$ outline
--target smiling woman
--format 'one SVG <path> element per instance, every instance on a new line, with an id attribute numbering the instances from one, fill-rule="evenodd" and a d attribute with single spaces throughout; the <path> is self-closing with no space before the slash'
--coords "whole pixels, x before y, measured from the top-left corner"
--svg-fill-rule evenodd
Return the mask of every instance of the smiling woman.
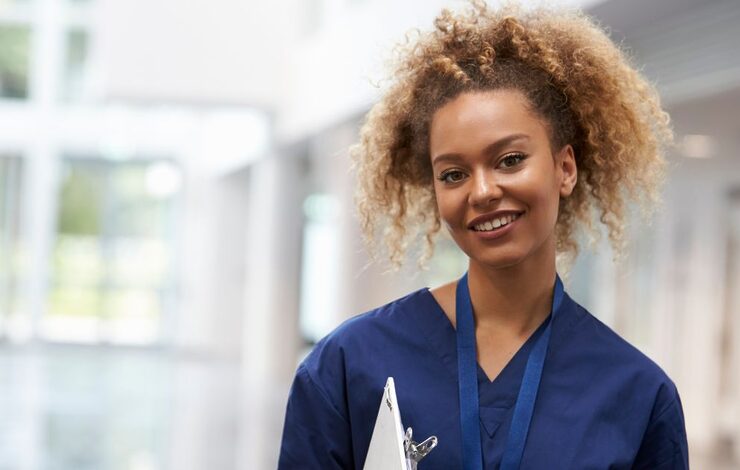
<path id="1" fill-rule="evenodd" d="M 348 321 L 320 341 L 298 369 L 288 402 L 279 468 L 363 468 L 385 379 L 394 376 L 402 421 L 418 435 L 437 435 L 439 446 L 419 465 L 423 470 L 460 468 L 543 469 L 688 469 L 688 449 L 681 400 L 674 382 L 654 363 L 568 296 L 556 271 L 557 255 L 576 255 L 575 230 L 593 228 L 593 213 L 606 226 L 615 249 L 621 247 L 623 212 L 628 195 L 648 208 L 656 196 L 664 162 L 662 153 L 671 138 L 667 115 L 660 109 L 658 97 L 604 33 L 580 13 L 549 9 L 525 11 L 512 7 L 494 11 L 477 2 L 469 14 L 442 13 L 435 22 L 436 29 L 403 48 L 391 88 L 369 114 L 354 152 L 358 177 L 358 210 L 369 246 L 377 254 L 375 239 L 382 228 L 391 263 L 402 264 L 408 245 L 423 235 L 430 253 L 435 236 L 443 226 L 469 259 L 468 272 L 460 279 L 432 289 L 422 289 Z"/>
<path id="2" fill-rule="evenodd" d="M 491 266 L 504 267 L 523 262 L 545 267 L 555 256 L 555 237 L 552 229 L 557 219 L 559 200 L 571 194 L 576 182 L 576 165 L 572 146 L 567 144 L 558 149 L 552 149 L 548 128 L 539 116 L 530 111 L 526 97 L 520 91 L 505 89 L 496 91 L 463 93 L 436 111 L 431 122 L 429 145 L 435 179 L 434 187 L 440 218 L 456 243 L 470 258 L 471 264 L 484 263 Z M 509 224 L 511 216 L 517 217 L 515 223 Z"/>

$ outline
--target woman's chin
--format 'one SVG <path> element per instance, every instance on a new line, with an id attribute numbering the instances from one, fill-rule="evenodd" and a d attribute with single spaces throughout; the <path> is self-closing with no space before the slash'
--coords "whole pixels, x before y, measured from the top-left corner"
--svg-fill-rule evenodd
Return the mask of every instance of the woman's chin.
<path id="1" fill-rule="evenodd" d="M 514 267 L 520 265 L 527 257 L 517 253 L 500 253 L 500 254 L 484 256 L 470 256 L 471 264 L 476 263 L 481 267 L 487 269 L 505 269 Z"/>

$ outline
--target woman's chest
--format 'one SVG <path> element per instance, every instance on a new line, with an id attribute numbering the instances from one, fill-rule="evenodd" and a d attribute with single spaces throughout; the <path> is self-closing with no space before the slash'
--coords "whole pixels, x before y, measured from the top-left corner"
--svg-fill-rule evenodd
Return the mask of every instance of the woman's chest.
<path id="1" fill-rule="evenodd" d="M 555 380 L 546 374 L 542 382 L 531 423 L 522 462 L 522 468 L 577 469 L 629 469 L 638 451 L 649 416 L 650 408 L 625 410 L 626 404 L 634 403 L 640 396 L 626 396 L 625 391 L 611 390 L 598 384 L 588 386 L 586 378 L 578 383 Z M 452 377 L 419 364 L 416 368 L 395 376 L 399 407 L 404 428 L 413 427 L 415 439 L 420 441 L 432 435 L 437 436 L 439 445 L 418 467 L 423 470 L 459 468 L 461 460 L 461 447 L 459 399 L 457 383 Z M 492 384 L 480 383 L 480 435 L 486 468 L 498 468 L 506 448 L 519 382 L 515 380 L 507 381 L 508 374 Z M 362 442 L 357 442 L 359 451 L 368 444 L 379 404 L 379 399 L 355 404 L 356 411 L 363 410 L 354 417 L 363 417 L 364 424 L 354 420 L 353 424 L 365 428 L 359 435 L 366 436 Z M 382 388 L 378 387 L 377 396 L 382 396 Z M 393 375 L 393 369 L 382 373 Z M 383 382 L 379 376 L 374 382 Z"/>

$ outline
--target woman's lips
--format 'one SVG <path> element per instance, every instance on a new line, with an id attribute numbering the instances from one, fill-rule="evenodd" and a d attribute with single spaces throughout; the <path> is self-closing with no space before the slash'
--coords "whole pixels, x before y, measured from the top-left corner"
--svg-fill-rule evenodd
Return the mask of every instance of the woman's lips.
<path id="1" fill-rule="evenodd" d="M 475 235 L 483 239 L 488 240 L 496 239 L 504 236 L 513 230 L 518 224 L 521 219 L 524 215 L 522 212 L 516 219 L 509 223 L 504 226 L 494 229 L 490 231 L 477 231 L 473 229 L 470 229 Z"/>

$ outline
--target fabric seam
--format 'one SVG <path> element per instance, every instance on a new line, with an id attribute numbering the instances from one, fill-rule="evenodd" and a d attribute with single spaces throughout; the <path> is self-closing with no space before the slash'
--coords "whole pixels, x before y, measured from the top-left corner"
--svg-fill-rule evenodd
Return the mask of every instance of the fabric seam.
<path id="1" fill-rule="evenodd" d="M 305 365 L 301 364 L 298 371 L 300 373 L 302 370 L 306 374 L 313 388 L 317 391 L 319 395 L 323 400 L 329 407 L 345 424 L 350 425 L 349 421 L 338 409 L 332 402 L 324 390 L 319 386 L 317 381 L 314 378 L 311 373 Z"/>

